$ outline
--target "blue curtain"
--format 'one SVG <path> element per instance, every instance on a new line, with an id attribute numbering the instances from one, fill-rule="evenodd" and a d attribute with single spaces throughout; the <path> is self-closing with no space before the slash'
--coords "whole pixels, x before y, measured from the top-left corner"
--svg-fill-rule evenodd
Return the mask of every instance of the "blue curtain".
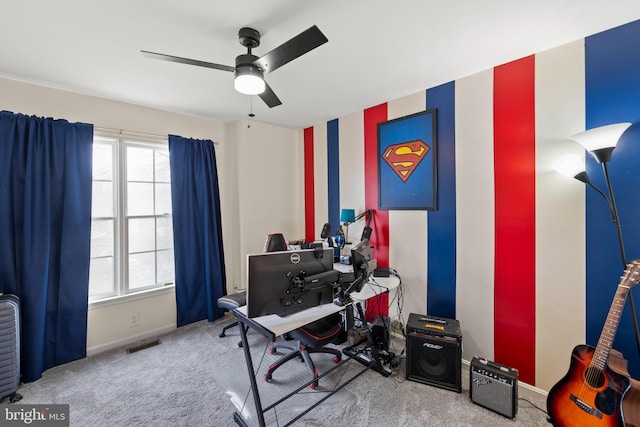
<path id="1" fill-rule="evenodd" d="M 93 125 L 29 116 L 2 111 L 0 117 L 0 292 L 18 295 L 21 301 L 22 329 L 21 363 L 22 381 L 27 382 L 37 380 L 45 369 L 86 356 L 86 348 L 91 212 Z"/>
<path id="2" fill-rule="evenodd" d="M 175 261 L 175 282 L 177 309 L 177 325 L 181 326 L 204 319 L 214 321 L 224 315 L 224 310 L 217 307 L 217 299 L 226 294 L 226 280 L 222 239 L 219 191 L 214 143 L 209 140 L 189 139 L 169 134 L 169 144 Z"/>

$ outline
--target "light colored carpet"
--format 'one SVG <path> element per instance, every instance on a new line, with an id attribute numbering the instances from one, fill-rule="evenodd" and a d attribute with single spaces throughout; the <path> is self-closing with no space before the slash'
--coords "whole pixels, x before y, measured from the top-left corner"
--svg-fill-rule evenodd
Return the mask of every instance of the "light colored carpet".
<path id="1" fill-rule="evenodd" d="M 23 397 L 19 404 L 47 404 L 58 403 L 70 405 L 70 421 L 72 426 L 234 426 L 233 411 L 243 411 L 251 426 L 257 424 L 242 347 L 238 348 L 239 328 L 230 329 L 226 338 L 217 337 L 223 326 L 233 319 L 228 315 L 215 323 L 197 322 L 160 338 L 162 344 L 129 354 L 123 349 L 111 351 L 50 369 L 38 381 L 22 385 L 19 390 Z M 532 392 L 520 393 L 519 408 L 515 420 L 504 417 L 475 404 L 469 399 L 468 366 L 463 364 L 462 377 L 463 393 L 458 393 L 405 379 L 404 359 L 396 372 L 387 378 L 374 371 L 366 372 L 296 422 L 295 426 L 437 426 L 548 426 L 545 413 L 531 404 L 545 408 L 545 397 Z M 253 358 L 263 406 L 267 406 L 311 378 L 304 363 L 293 360 L 277 371 L 269 384 L 263 380 L 265 370 L 279 356 L 269 354 L 266 339 L 255 333 L 249 332 Z M 268 425 L 284 425 L 310 403 L 325 396 L 328 391 L 362 368 L 358 362 L 349 362 L 321 380 L 319 390 L 306 389 L 266 415 Z M 319 372 L 334 366 L 329 355 L 314 355 Z"/>

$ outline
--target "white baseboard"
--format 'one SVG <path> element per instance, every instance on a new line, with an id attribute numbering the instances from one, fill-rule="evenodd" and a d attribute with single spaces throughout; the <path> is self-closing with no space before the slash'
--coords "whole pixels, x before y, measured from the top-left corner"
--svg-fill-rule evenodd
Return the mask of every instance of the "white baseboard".
<path id="1" fill-rule="evenodd" d="M 92 356 L 107 351 L 123 347 L 140 341 L 145 340 L 172 332 L 178 327 L 174 324 L 148 331 L 121 339 L 98 345 L 87 348 L 87 357 Z"/>

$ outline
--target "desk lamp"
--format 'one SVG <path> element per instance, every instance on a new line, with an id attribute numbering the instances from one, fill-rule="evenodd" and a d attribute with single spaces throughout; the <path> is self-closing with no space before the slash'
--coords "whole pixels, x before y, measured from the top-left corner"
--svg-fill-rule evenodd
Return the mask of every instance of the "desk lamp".
<path id="1" fill-rule="evenodd" d="M 607 164 L 610 160 L 614 149 L 623 133 L 630 127 L 632 123 L 619 123 L 594 128 L 574 135 L 570 138 L 584 147 L 602 166 L 609 196 L 592 184 L 588 176 L 583 163 L 576 159 L 565 158 L 561 164 L 557 165 L 556 169 L 565 175 L 570 176 L 586 184 L 603 197 L 611 213 L 612 220 L 616 228 L 623 271 L 627 268 L 627 261 L 620 222 Z M 640 331 L 631 289 L 629 289 L 629 302 L 635 330 L 637 347 L 640 355 Z"/>
<path id="2" fill-rule="evenodd" d="M 348 241 L 349 237 L 348 229 L 349 225 L 350 224 L 356 221 L 355 216 L 355 210 L 353 209 L 342 209 L 341 211 L 341 215 L 340 220 L 346 228 L 346 232 L 344 237 L 345 239 L 344 244 L 350 244 L 352 243 Z"/>
<path id="3" fill-rule="evenodd" d="M 347 229 L 345 240 L 348 239 L 348 229 L 349 224 L 351 224 L 368 215 L 367 221 L 362 234 L 361 240 L 369 239 L 371 235 L 372 231 L 370 226 L 372 219 L 373 214 L 373 210 L 369 209 L 354 217 L 354 209 L 342 209 L 341 222 L 346 218 L 351 218 L 348 220 L 344 221 L 344 225 Z M 343 245 L 352 243 L 346 241 Z M 345 211 L 347 211 L 346 216 Z"/>

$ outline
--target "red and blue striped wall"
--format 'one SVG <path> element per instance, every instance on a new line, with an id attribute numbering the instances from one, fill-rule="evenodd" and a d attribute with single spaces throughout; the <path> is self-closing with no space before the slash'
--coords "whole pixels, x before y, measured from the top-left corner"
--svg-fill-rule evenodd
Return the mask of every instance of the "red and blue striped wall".
<path id="1" fill-rule="evenodd" d="M 403 264 L 403 281 L 409 289 L 425 289 L 412 304 L 431 315 L 460 319 L 463 331 L 464 357 L 483 356 L 520 369 L 520 380 L 547 389 L 567 371 L 572 346 L 585 343 L 596 345 L 622 270 L 615 229 L 605 201 L 590 188 L 556 173 L 552 168 L 553 158 L 567 151 L 584 153 L 567 137 L 582 130 L 626 120 L 634 124 L 623 136 L 609 164 L 629 260 L 640 256 L 640 178 L 640 22 L 634 22 L 569 44 L 501 65 L 495 68 L 432 88 L 413 96 L 423 99 L 419 108 L 437 109 L 438 177 L 438 210 L 414 214 L 378 210 L 377 124 L 386 121 L 404 99 L 394 100 L 304 130 L 306 239 L 316 239 L 323 222 L 329 221 L 337 230 L 341 207 L 355 207 L 340 191 L 365 194 L 359 210 L 375 209 L 372 240 L 380 267 Z M 613 346 L 628 358 L 631 375 L 640 379 L 640 358 L 633 331 L 633 322 L 626 308 Z M 326 132 L 326 182 L 318 182 L 314 170 L 314 128 Z M 586 155 L 587 171 L 594 185 L 606 191 L 601 166 Z M 350 150 L 349 162 L 362 162 L 356 177 L 340 155 L 348 146 L 362 151 L 357 159 Z M 426 258 L 404 261 L 412 256 L 411 245 L 426 253 Z M 325 187 L 328 201 L 315 198 L 317 186 Z M 341 140 L 341 134 L 362 135 Z M 427 232 L 411 235 L 412 227 Z M 318 212 L 326 208 L 326 216 L 318 219 Z"/>

